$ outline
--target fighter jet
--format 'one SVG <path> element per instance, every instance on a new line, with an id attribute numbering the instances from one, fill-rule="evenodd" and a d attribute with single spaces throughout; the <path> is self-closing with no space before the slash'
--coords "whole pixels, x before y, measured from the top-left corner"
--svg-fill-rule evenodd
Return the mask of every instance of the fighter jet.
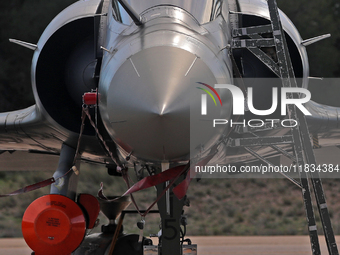
<path id="1" fill-rule="evenodd" d="M 314 157 L 308 137 L 313 134 L 319 145 L 340 145 L 338 130 L 340 109 L 312 102 L 308 91 L 309 65 L 305 47 L 329 35 L 303 40 L 294 25 L 272 0 L 187 0 L 89 0 L 76 2 L 57 15 L 44 31 L 37 44 L 11 39 L 11 41 L 34 51 L 31 71 L 35 105 L 20 111 L 0 113 L 0 150 L 29 152 L 31 157 L 38 155 L 59 155 L 59 164 L 53 178 L 9 194 L 13 195 L 51 184 L 51 193 L 36 200 L 28 207 L 23 219 L 23 236 L 35 254 L 128 254 L 182 254 L 186 248 L 186 254 L 196 254 L 196 247 L 182 237 L 180 224 L 187 225 L 181 214 L 190 180 L 195 177 L 204 177 L 204 172 L 197 173 L 194 169 L 203 169 L 208 165 L 230 166 L 238 173 L 245 164 L 260 161 L 272 166 L 268 158 L 282 154 L 290 158 L 298 167 L 301 162 L 313 162 Z M 140 180 L 125 194 L 156 185 L 158 207 L 162 222 L 158 246 L 153 246 L 150 239 L 137 235 L 127 236 L 120 233 L 121 221 L 117 224 L 112 223 L 126 206 L 126 198 L 108 199 L 101 190 L 99 198 L 84 194 L 77 194 L 77 181 L 81 162 L 90 162 L 107 166 L 110 174 L 121 176 L 129 184 L 128 174 L 135 173 Z M 111 220 L 112 226 L 103 229 L 103 233 L 85 236 L 86 230 L 94 227 L 99 210 L 98 198 L 103 211 Z M 306 207 L 313 254 L 318 254 L 317 234 L 313 224 L 314 215 L 307 202 Z M 301 183 L 290 177 L 286 177 L 303 189 L 305 201 L 311 201 L 305 173 L 301 173 Z M 330 254 L 338 254 L 333 233 L 329 227 L 326 232 Z M 330 225 L 326 203 L 318 200 L 326 229 Z M 332 129 L 333 139 L 322 139 Z M 146 177 L 140 175 L 143 169 L 150 174 Z M 143 220 L 137 226 L 143 230 Z M 144 217 L 149 211 L 139 212 Z M 313 175 L 312 180 L 320 180 Z"/>

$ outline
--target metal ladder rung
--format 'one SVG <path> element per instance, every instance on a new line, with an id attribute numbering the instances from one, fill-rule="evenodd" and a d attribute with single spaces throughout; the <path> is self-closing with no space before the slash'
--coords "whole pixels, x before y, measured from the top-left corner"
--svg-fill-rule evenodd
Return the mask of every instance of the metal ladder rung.
<path id="1" fill-rule="evenodd" d="M 276 130 L 281 130 L 285 128 L 280 125 L 280 122 L 265 122 L 265 124 L 261 126 L 257 127 L 253 126 L 254 127 L 248 126 L 242 126 L 240 125 L 235 127 L 235 133 L 239 134 L 252 133 L 267 131 Z"/>
<path id="2" fill-rule="evenodd" d="M 248 36 L 254 34 L 258 34 L 271 33 L 272 31 L 272 27 L 270 23 L 269 25 L 257 26 L 252 27 L 240 28 L 233 29 L 232 34 L 233 37 Z"/>
<path id="3" fill-rule="evenodd" d="M 254 48 L 267 47 L 271 47 L 275 46 L 275 42 L 274 39 L 270 38 L 264 38 L 260 39 L 249 39 L 233 40 L 232 43 L 232 48 L 236 49 L 245 48 Z"/>
<path id="4" fill-rule="evenodd" d="M 228 145 L 230 147 L 239 147 L 258 146 L 267 146 L 283 144 L 292 144 L 293 142 L 293 137 L 290 135 L 287 135 L 279 137 L 277 136 L 267 137 L 258 137 L 242 138 L 230 139 Z"/>

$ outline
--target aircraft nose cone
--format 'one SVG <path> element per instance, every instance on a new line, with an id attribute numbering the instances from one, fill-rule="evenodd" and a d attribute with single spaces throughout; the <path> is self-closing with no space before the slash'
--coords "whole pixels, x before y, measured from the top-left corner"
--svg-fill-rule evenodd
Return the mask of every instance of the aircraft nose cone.
<path id="1" fill-rule="evenodd" d="M 213 74 L 205 63 L 193 54 L 184 50 L 172 47 L 161 46 L 143 50 L 127 59 L 116 72 L 107 90 L 106 97 L 101 107 L 107 114 L 102 114 L 104 123 L 111 137 L 124 148 L 130 148 L 135 156 L 147 160 L 157 161 L 166 160 L 177 160 L 188 159 L 190 151 L 190 90 L 196 90 L 196 82 L 205 82 L 211 84 L 217 83 Z"/>

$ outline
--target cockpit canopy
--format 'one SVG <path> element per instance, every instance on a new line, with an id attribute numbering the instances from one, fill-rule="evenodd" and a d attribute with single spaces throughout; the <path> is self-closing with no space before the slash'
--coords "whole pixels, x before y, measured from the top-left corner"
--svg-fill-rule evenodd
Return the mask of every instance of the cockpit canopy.
<path id="1" fill-rule="evenodd" d="M 140 14 L 151 7 L 163 5 L 169 5 L 179 7 L 187 11 L 193 15 L 201 25 L 209 22 L 215 19 L 222 11 L 222 6 L 223 0 L 126 0 L 138 14 Z M 129 25 L 133 22 L 132 21 L 128 14 L 127 14 L 117 0 L 112 0 L 112 4 L 116 20 L 124 24 Z"/>

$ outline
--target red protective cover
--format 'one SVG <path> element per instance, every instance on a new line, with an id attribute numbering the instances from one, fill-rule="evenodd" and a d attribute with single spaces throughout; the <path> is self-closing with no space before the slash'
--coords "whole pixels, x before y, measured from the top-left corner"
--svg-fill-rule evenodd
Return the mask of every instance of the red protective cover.
<path id="1" fill-rule="evenodd" d="M 96 105 L 97 103 L 97 92 L 88 92 L 83 95 L 83 100 L 84 104 L 85 104 L 89 106 Z"/>
<path id="2" fill-rule="evenodd" d="M 86 223 L 85 218 L 81 209 L 74 201 L 62 195 L 51 194 L 39 198 L 32 202 L 26 210 L 22 220 L 22 230 L 24 238 L 29 247 L 34 251 L 36 255 L 40 255 L 47 254 L 51 255 L 70 254 L 80 245 L 84 237 L 86 229 Z"/>
<path id="3" fill-rule="evenodd" d="M 96 223 L 96 221 L 100 211 L 100 206 L 98 201 L 97 198 L 89 194 L 80 194 L 77 201 L 83 208 L 85 211 L 88 217 L 88 221 L 87 228 L 90 229 L 94 228 Z"/>

